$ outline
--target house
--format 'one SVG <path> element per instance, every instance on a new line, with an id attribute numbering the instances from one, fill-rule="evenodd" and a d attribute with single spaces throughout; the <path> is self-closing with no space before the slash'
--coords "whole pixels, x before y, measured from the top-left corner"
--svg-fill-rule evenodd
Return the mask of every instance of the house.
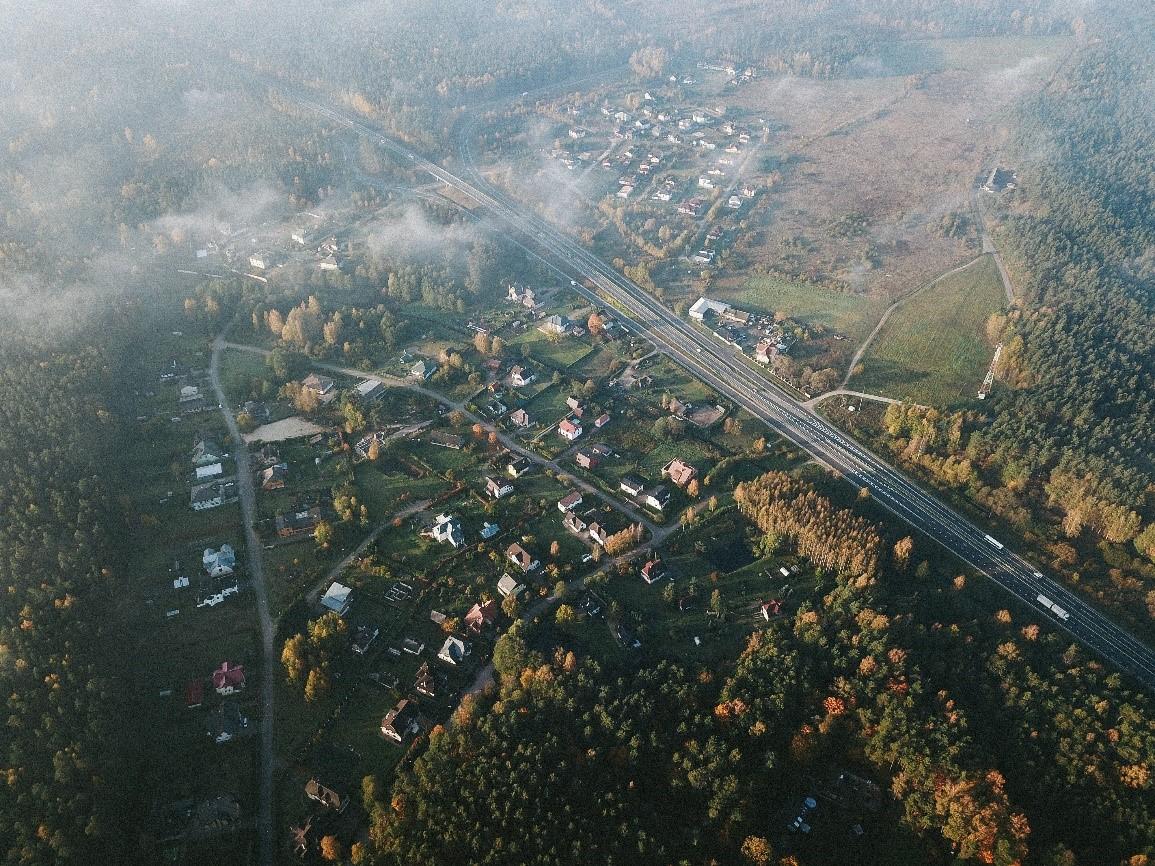
<path id="1" fill-rule="evenodd" d="M 399 744 L 403 742 L 406 736 L 419 730 L 416 705 L 407 699 L 402 699 L 384 716 L 380 727 L 383 735 Z"/>
<path id="2" fill-rule="evenodd" d="M 575 462 L 581 468 L 588 470 L 592 470 L 596 469 L 600 462 L 598 455 L 592 451 L 592 449 L 583 448 L 575 454 Z"/>
<path id="3" fill-rule="evenodd" d="M 760 605 L 760 611 L 764 619 L 768 622 L 774 616 L 779 616 L 781 609 L 781 601 L 777 599 L 773 599 Z"/>
<path id="4" fill-rule="evenodd" d="M 581 436 L 583 431 L 580 423 L 577 419 L 571 418 L 567 418 L 560 422 L 557 429 L 560 436 L 571 442 L 576 440 Z"/>
<path id="5" fill-rule="evenodd" d="M 436 696 L 436 680 L 430 669 L 428 662 L 423 662 L 416 673 L 414 689 L 417 693 L 425 697 L 432 698 Z"/>
<path id="6" fill-rule="evenodd" d="M 588 532 L 590 539 L 604 547 L 608 538 L 612 533 L 602 524 L 598 522 L 591 522 L 588 526 Z"/>
<path id="7" fill-rule="evenodd" d="M 582 400 L 576 396 L 572 395 L 567 398 L 566 404 L 571 411 L 576 417 L 581 418 L 584 414 L 585 410 L 585 406 Z"/>
<path id="8" fill-rule="evenodd" d="M 191 461 L 194 467 L 202 467 L 220 463 L 228 455 L 215 439 L 206 436 L 198 439 L 194 444 Z"/>
<path id="9" fill-rule="evenodd" d="M 270 417 L 270 413 L 267 405 L 263 402 L 250 400 L 245 402 L 240 409 L 240 413 L 248 416 L 255 423 L 259 424 L 266 423 Z"/>
<path id="10" fill-rule="evenodd" d="M 665 465 L 662 469 L 662 476 L 669 479 L 675 485 L 684 489 L 696 476 L 696 469 L 684 461 L 680 458 L 675 458 Z"/>
<path id="11" fill-rule="evenodd" d="M 366 655 L 370 647 L 379 635 L 379 628 L 362 625 L 357 627 L 351 647 L 352 651 L 357 654 L 362 656 Z"/>
<path id="12" fill-rule="evenodd" d="M 481 530 L 480 535 L 483 540 L 487 540 L 495 536 L 500 530 L 500 525 L 488 522 L 484 522 Z"/>
<path id="13" fill-rule="evenodd" d="M 268 252 L 255 252 L 249 256 L 248 261 L 251 268 L 255 270 L 266 270 L 275 267 L 278 262 L 276 257 Z"/>
<path id="14" fill-rule="evenodd" d="M 290 538 L 312 533 L 322 520 L 322 513 L 319 506 L 312 507 L 291 512 L 277 515 L 275 519 L 275 524 L 277 535 L 283 538 Z"/>
<path id="15" fill-rule="evenodd" d="M 494 499 L 499 499 L 514 492 L 514 488 L 512 484 L 498 477 L 486 476 L 486 491 L 489 496 Z"/>
<path id="16" fill-rule="evenodd" d="M 531 469 L 532 463 L 527 457 L 516 457 L 507 465 L 507 473 L 514 478 L 519 478 Z"/>
<path id="17" fill-rule="evenodd" d="M 366 402 L 378 399 L 383 395 L 385 390 L 384 385 L 380 380 L 366 379 L 355 386 L 355 392 L 357 399 Z"/>
<path id="18" fill-rule="evenodd" d="M 527 287 L 520 287 L 514 284 L 507 285 L 507 300 L 513 303 L 517 303 L 529 310 L 535 310 L 538 306 L 535 290 Z"/>
<path id="19" fill-rule="evenodd" d="M 220 577 L 232 574 L 235 570 L 236 558 L 234 549 L 227 542 L 218 550 L 207 548 L 203 551 L 202 561 L 203 567 L 206 573 L 213 577 Z"/>
<path id="20" fill-rule="evenodd" d="M 450 544 L 455 549 L 461 548 L 465 542 L 460 522 L 456 517 L 444 514 L 439 514 L 430 534 L 437 541 Z"/>
<path id="21" fill-rule="evenodd" d="M 211 677 L 214 690 L 220 695 L 229 695 L 238 693 L 244 690 L 246 683 L 244 667 L 225 661 L 213 672 Z"/>
<path id="22" fill-rule="evenodd" d="M 762 340 L 756 346 L 754 352 L 754 359 L 760 363 L 765 364 L 769 364 L 777 353 L 776 347 L 774 342 L 769 340 Z"/>
<path id="23" fill-rule="evenodd" d="M 580 491 L 572 491 L 558 501 L 557 506 L 562 513 L 566 513 L 571 511 L 582 504 L 583 499 Z"/>
<path id="24" fill-rule="evenodd" d="M 200 707 L 203 703 L 204 691 L 204 684 L 202 680 L 198 679 L 189 681 L 186 685 L 185 697 L 186 701 L 186 708 L 193 709 Z"/>
<path id="25" fill-rule="evenodd" d="M 496 621 L 499 608 L 496 601 L 491 599 L 483 603 L 475 603 L 466 614 L 463 620 L 465 628 L 475 634 L 480 634 L 484 629 L 493 625 Z"/>
<path id="26" fill-rule="evenodd" d="M 363 459 L 367 459 L 375 442 L 379 449 L 388 441 L 388 434 L 384 431 L 376 431 L 361 438 L 354 446 L 354 450 L 358 457 Z"/>
<path id="27" fill-rule="evenodd" d="M 646 486 L 646 480 L 637 475 L 633 474 L 629 474 L 621 479 L 619 486 L 620 490 L 630 496 L 635 497 L 641 494 Z"/>
<path id="28" fill-rule="evenodd" d="M 697 183 L 698 187 L 704 189 L 714 189 L 714 183 L 713 179 L 707 176 L 699 176 Z"/>
<path id="29" fill-rule="evenodd" d="M 264 445 L 256 454 L 256 462 L 260 468 L 267 468 L 278 463 L 282 462 L 279 449 L 275 444 L 270 443 Z"/>
<path id="30" fill-rule="evenodd" d="M 510 378 L 511 384 L 515 387 L 524 387 L 529 385 L 536 380 L 536 375 L 529 371 L 523 366 L 517 365 L 512 368 L 510 372 Z"/>
<path id="31" fill-rule="evenodd" d="M 507 558 L 512 562 L 523 572 L 527 573 L 536 569 L 540 566 L 540 562 L 532 557 L 519 543 L 513 543 L 507 549 Z"/>
<path id="32" fill-rule="evenodd" d="M 470 645 L 461 639 L 454 636 L 448 636 L 438 653 L 438 658 L 448 664 L 457 665 L 464 661 L 471 651 Z"/>
<path id="33" fill-rule="evenodd" d="M 519 595 L 525 590 L 525 586 L 519 583 L 510 575 L 506 572 L 498 581 L 497 588 L 499 595 L 503 598 L 513 595 L 515 597 Z"/>
<path id="34" fill-rule="evenodd" d="M 310 778 L 306 784 L 304 789 L 306 797 L 318 803 L 323 807 L 339 814 L 343 812 L 348 805 L 350 799 L 347 795 L 343 796 L 333 788 L 323 784 L 315 778 Z"/>
<path id="35" fill-rule="evenodd" d="M 527 428 L 531 426 L 531 422 L 530 417 L 524 409 L 517 409 L 510 415 L 509 419 L 511 423 L 520 428 Z"/>
<path id="36" fill-rule="evenodd" d="M 464 440 L 461 436 L 441 430 L 435 430 L 430 433 L 428 439 L 431 444 L 446 448 L 453 450 L 461 450 L 465 444 Z"/>
<path id="37" fill-rule="evenodd" d="M 567 318 L 557 314 L 553 314 L 545 318 L 539 326 L 540 331 L 547 334 L 558 335 L 563 335 L 569 330 L 571 323 Z"/>
<path id="38" fill-rule="evenodd" d="M 315 833 L 313 827 L 314 818 L 311 814 L 303 824 L 293 825 L 289 829 L 290 845 L 295 855 L 302 859 L 306 858 L 313 846 Z"/>
<path id="39" fill-rule="evenodd" d="M 224 485 L 216 481 L 193 487 L 190 494 L 190 506 L 197 511 L 202 511 L 221 506 L 224 502 Z"/>
<path id="40" fill-rule="evenodd" d="M 610 422 L 611 416 L 607 413 L 603 413 L 594 422 L 595 429 L 601 429 Z"/>
<path id="41" fill-rule="evenodd" d="M 338 582 L 333 582 L 323 595 L 320 602 L 322 607 L 328 611 L 332 611 L 343 617 L 348 611 L 351 605 L 351 597 L 352 589 Z"/>
<path id="42" fill-rule="evenodd" d="M 753 185 L 745 184 L 741 190 L 741 195 L 746 198 L 753 198 L 756 194 L 757 190 Z"/>
<path id="43" fill-rule="evenodd" d="M 265 469 L 261 472 L 261 486 L 263 490 L 268 491 L 283 489 L 286 485 L 288 478 L 288 465 L 284 463 L 280 463 Z"/>
<path id="44" fill-rule="evenodd" d="M 224 701 L 211 716 L 209 720 L 209 733 L 214 742 L 218 744 L 226 743 L 238 737 L 247 729 L 248 719 L 241 712 L 238 706 L 233 701 Z"/>
<path id="45" fill-rule="evenodd" d="M 430 361 L 424 359 L 416 361 L 410 369 L 409 377 L 420 381 L 424 381 L 430 378 L 436 371 L 437 367 Z"/>
<path id="46" fill-rule="evenodd" d="M 713 314 L 717 316 L 722 316 L 726 311 L 730 309 L 730 305 L 723 302 L 710 299 L 702 296 L 692 305 L 688 313 L 690 318 L 700 322 L 704 322 L 707 314 Z"/>
<path id="47" fill-rule="evenodd" d="M 569 531 L 575 534 L 579 534 L 585 531 L 587 524 L 575 511 L 567 511 L 563 519 L 563 526 Z"/>
<path id="48" fill-rule="evenodd" d="M 644 500 L 645 505 L 659 511 L 663 511 L 670 501 L 671 495 L 668 489 L 663 486 L 659 486 L 646 493 Z"/>
<path id="49" fill-rule="evenodd" d="M 742 208 L 742 200 L 740 196 L 735 194 L 730 196 L 727 201 L 727 208 L 735 210 Z"/>
<path id="50" fill-rule="evenodd" d="M 303 389 L 312 393 L 321 398 L 327 397 L 334 391 L 335 383 L 333 379 L 312 372 L 301 381 L 301 385 Z"/>
<path id="51" fill-rule="evenodd" d="M 660 559 L 654 558 L 648 560 L 641 569 L 641 575 L 644 581 L 648 584 L 652 584 L 666 576 L 667 571 L 663 562 Z"/>
<path id="52" fill-rule="evenodd" d="M 703 205 L 702 199 L 695 197 L 683 203 L 678 206 L 678 213 L 684 215 L 695 217 L 700 215 Z"/>
<path id="53" fill-rule="evenodd" d="M 208 401 L 204 397 L 200 395 L 199 390 L 196 386 L 184 386 L 181 391 L 178 401 L 178 408 L 181 414 L 193 414 L 201 412 L 209 407 Z"/>

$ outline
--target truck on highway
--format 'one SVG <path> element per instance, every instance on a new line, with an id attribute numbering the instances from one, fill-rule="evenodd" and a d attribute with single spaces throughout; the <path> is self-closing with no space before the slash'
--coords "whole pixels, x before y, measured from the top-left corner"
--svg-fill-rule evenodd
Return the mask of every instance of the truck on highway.
<path id="1" fill-rule="evenodd" d="M 988 534 L 985 534 L 984 537 L 986 541 L 994 547 L 1000 550 L 1004 548 L 1003 544 Z"/>
<path id="2" fill-rule="evenodd" d="M 1051 612 L 1062 621 L 1068 621 L 1071 615 L 1063 608 L 1051 600 L 1046 596 L 1042 594 L 1038 594 L 1036 599 L 1039 604 Z"/>

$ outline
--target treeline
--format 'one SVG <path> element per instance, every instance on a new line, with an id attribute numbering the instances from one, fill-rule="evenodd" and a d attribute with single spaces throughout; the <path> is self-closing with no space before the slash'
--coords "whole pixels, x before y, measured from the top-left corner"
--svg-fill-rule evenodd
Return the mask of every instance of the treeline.
<path id="1" fill-rule="evenodd" d="M 124 844 L 121 823 L 128 790 L 123 749 L 132 741 L 122 681 L 114 679 L 105 624 L 120 588 L 116 580 L 112 532 L 118 509 L 107 475 L 117 426 L 102 400 L 108 392 L 109 357 L 102 351 L 67 338 L 52 348 L 30 345 L 7 332 L 0 340 L 0 459 L 6 470 L 0 489 L 0 658 L 0 692 L 4 697 L 4 732 L 0 742 L 0 860 L 24 866 L 114 862 Z"/>
<path id="2" fill-rule="evenodd" d="M 1021 185 L 1030 205 L 1008 216 L 1006 239 L 1029 304 L 1027 309 L 1004 324 L 1003 340 L 1019 339 L 1019 348 L 1001 374 L 1012 387 L 996 390 L 988 450 L 1021 460 L 1034 481 L 1046 478 L 1057 465 L 1065 474 L 1091 478 L 1094 499 L 1137 510 L 1155 477 L 1150 459 L 1155 433 L 1155 301 L 1150 288 L 1155 272 L 1155 201 L 1150 184 L 1150 167 L 1155 159 L 1155 118 L 1150 109 L 1150 93 L 1155 84 L 1150 58 L 1155 50 L 1155 22 L 1151 10 L 1113 2 L 1096 14 L 1094 43 L 1085 47 L 1058 83 L 1024 107 L 1018 139 Z"/>
<path id="3" fill-rule="evenodd" d="M 734 496 L 741 512 L 755 523 L 768 537 L 764 549 L 771 550 L 782 540 L 790 542 L 800 554 L 811 560 L 817 567 L 831 570 L 842 576 L 871 578 L 875 575 L 879 564 L 881 538 L 875 526 L 847 509 L 838 509 L 808 483 L 783 472 L 773 471 L 737 486 Z"/>

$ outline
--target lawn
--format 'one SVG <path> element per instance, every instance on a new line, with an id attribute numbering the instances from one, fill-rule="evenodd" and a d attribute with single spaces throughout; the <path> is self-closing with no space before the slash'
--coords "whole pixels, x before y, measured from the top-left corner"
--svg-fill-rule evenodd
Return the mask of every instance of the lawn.
<path id="1" fill-rule="evenodd" d="M 943 279 L 901 305 L 887 322 L 863 358 L 864 371 L 849 382 L 852 388 L 929 405 L 946 406 L 973 398 L 990 363 L 992 352 L 984 337 L 984 327 L 988 317 L 1005 305 L 1005 296 L 993 259 L 988 255 L 964 270 Z"/>
<path id="2" fill-rule="evenodd" d="M 744 289 L 721 293 L 724 300 L 744 309 L 769 314 L 780 312 L 804 322 L 822 324 L 859 342 L 867 336 L 883 311 L 883 303 L 861 295 L 833 291 L 824 288 L 770 277 L 755 277 L 747 281 Z"/>

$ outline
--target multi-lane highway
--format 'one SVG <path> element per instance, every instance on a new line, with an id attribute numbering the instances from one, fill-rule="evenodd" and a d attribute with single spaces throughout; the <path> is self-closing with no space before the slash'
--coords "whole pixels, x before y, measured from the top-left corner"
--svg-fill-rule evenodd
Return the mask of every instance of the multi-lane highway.
<path id="1" fill-rule="evenodd" d="M 1155 653 L 1112 620 L 1054 581 L 890 465 L 805 408 L 750 366 L 740 355 L 684 321 L 642 289 L 533 212 L 488 184 L 475 168 L 467 148 L 463 148 L 464 178 L 432 162 L 352 116 L 306 97 L 298 100 L 328 119 L 371 139 L 416 173 L 426 173 L 475 201 L 510 239 L 540 259 L 580 293 L 600 302 L 608 302 L 631 329 L 650 340 L 660 352 L 843 476 L 851 484 L 868 489 L 877 503 L 942 545 L 1024 603 L 1150 689 L 1155 689 Z"/>

